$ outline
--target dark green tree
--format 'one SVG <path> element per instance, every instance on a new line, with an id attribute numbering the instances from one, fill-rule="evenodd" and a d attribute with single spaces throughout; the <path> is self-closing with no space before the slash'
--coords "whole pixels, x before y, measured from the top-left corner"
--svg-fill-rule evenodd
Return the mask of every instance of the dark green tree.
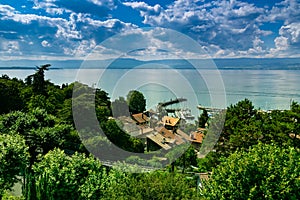
<path id="1" fill-rule="evenodd" d="M 206 109 L 205 108 L 199 118 L 199 127 L 201 128 L 205 128 L 205 126 L 209 118 L 208 113 Z"/>
<path id="2" fill-rule="evenodd" d="M 25 105 L 25 102 L 23 98 L 21 98 L 21 93 L 24 88 L 24 84 L 22 81 L 15 79 L 11 79 L 7 76 L 3 75 L 0 79 L 0 105 L 0 114 L 7 113 L 11 111 L 20 110 L 24 109 Z"/>
<path id="3" fill-rule="evenodd" d="M 76 82 L 73 87 L 72 102 L 72 113 L 79 117 L 80 117 L 80 122 L 83 127 L 81 128 L 97 130 L 99 125 L 106 122 L 109 116 L 111 116 L 111 107 L 108 95 L 106 92 L 99 89 L 95 89 L 83 84 Z M 95 121 L 94 119 L 95 113 L 98 118 L 98 123 L 94 123 Z"/>
<path id="4" fill-rule="evenodd" d="M 129 107 L 129 112 L 133 114 L 135 114 L 143 112 L 146 110 L 146 100 L 144 96 L 141 92 L 134 90 L 133 90 L 129 92 L 127 96 L 127 103 Z"/>
<path id="5" fill-rule="evenodd" d="M 223 130 L 222 130 L 220 135 L 219 140 L 216 146 L 216 149 L 219 154 L 227 156 L 238 148 L 244 148 L 246 149 L 253 144 L 257 144 L 258 140 L 262 138 L 262 133 L 260 127 L 257 123 L 261 123 L 255 117 L 257 112 L 252 104 L 252 102 L 247 99 L 239 102 L 235 105 L 232 105 L 227 108 L 226 114 L 226 118 Z"/>
<path id="6" fill-rule="evenodd" d="M 19 135 L 23 136 L 29 148 L 30 158 L 30 166 L 36 161 L 36 157 L 39 153 L 46 154 L 50 150 L 56 147 L 65 148 L 66 140 L 68 137 L 69 139 L 72 132 L 72 126 L 61 123 L 62 124 L 58 123 L 59 120 L 53 116 L 48 114 L 45 110 L 39 109 L 35 109 L 28 113 L 18 111 L 7 114 L 0 117 L 0 132 L 6 133 L 12 135 Z"/>
<path id="7" fill-rule="evenodd" d="M 178 166 L 182 167 L 182 173 L 184 173 L 186 168 L 190 168 L 192 166 L 197 166 L 197 154 L 194 147 L 192 146 L 191 146 L 175 161 L 175 165 Z"/>
<path id="8" fill-rule="evenodd" d="M 125 150 L 133 152 L 140 153 L 144 152 L 144 145 L 142 141 L 143 140 L 138 139 L 131 136 L 122 130 L 118 125 L 115 120 L 108 120 L 107 122 L 102 124 L 102 128 L 108 139 L 113 143 L 119 147 Z"/>
<path id="9" fill-rule="evenodd" d="M 36 66 L 37 70 L 35 74 L 32 75 L 33 78 L 32 83 L 33 91 L 37 94 L 47 95 L 46 94 L 46 82 L 44 76 L 45 70 L 46 72 L 51 65 L 50 64 L 46 64 L 44 65 L 39 66 L 41 67 Z M 27 81 L 28 83 L 31 81 Z"/>
<path id="10" fill-rule="evenodd" d="M 119 99 L 116 99 L 116 100 L 112 102 L 112 112 L 114 117 L 126 116 L 130 116 L 129 109 L 128 105 L 125 99 L 123 98 L 125 97 L 119 97 Z"/>
<path id="11" fill-rule="evenodd" d="M 5 190 L 10 190 L 16 182 L 20 181 L 18 177 L 24 176 L 25 170 L 29 162 L 29 158 L 28 147 L 25 143 L 24 138 L 19 135 L 14 135 L 14 136 L 6 134 L 0 134 L 0 200 Z"/>
<path id="12" fill-rule="evenodd" d="M 225 158 L 218 167 L 214 169 L 209 181 L 205 185 L 203 193 L 205 199 L 256 199 L 299 199 L 300 197 L 299 189 L 300 185 L 300 168 L 298 167 L 300 163 L 300 156 L 299 151 L 291 147 L 284 148 L 273 145 L 260 143 L 252 147 L 251 147 L 249 151 L 238 151 L 229 156 L 226 160 Z"/>
<path id="13" fill-rule="evenodd" d="M 168 200 L 183 199 L 181 200 L 197 199 L 196 185 L 196 181 L 186 179 L 186 176 L 179 173 L 174 173 L 157 171 L 149 173 L 135 174 L 129 174 L 116 170 L 112 170 L 109 175 L 109 187 L 103 199 L 147 199 Z"/>
<path id="14" fill-rule="evenodd" d="M 96 160 L 91 156 L 85 156 L 85 154 L 76 153 L 71 156 L 66 155 L 63 151 L 56 149 L 51 151 L 43 157 L 41 157 L 41 161 L 36 163 L 33 167 L 35 181 L 33 185 L 36 195 L 35 195 L 38 200 L 49 200 L 80 199 L 101 199 L 106 188 L 106 175 L 105 168 L 102 167 L 100 162 Z"/>

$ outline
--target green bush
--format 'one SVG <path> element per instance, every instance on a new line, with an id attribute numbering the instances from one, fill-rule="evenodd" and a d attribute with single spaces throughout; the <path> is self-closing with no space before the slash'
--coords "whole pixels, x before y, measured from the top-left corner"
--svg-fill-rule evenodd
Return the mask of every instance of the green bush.
<path id="1" fill-rule="evenodd" d="M 300 199 L 300 195 L 299 191 L 300 185 L 300 156 L 299 151 L 291 147 L 289 148 L 281 148 L 277 146 L 260 143 L 250 148 L 248 152 L 235 152 L 222 162 L 218 167 L 213 170 L 213 173 L 210 179 L 205 185 L 203 193 L 205 198 L 214 200 L 217 199 Z"/>

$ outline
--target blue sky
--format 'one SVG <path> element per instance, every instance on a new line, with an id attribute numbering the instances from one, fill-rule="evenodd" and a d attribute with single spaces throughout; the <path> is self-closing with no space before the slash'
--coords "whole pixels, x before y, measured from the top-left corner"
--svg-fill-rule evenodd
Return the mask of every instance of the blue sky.
<path id="1" fill-rule="evenodd" d="M 260 57 L 300 57 L 300 0 L 274 0 L 270 1 L 252 0 L 233 0 L 229 1 L 219 0 L 214 1 L 200 0 L 178 0 L 174 1 L 168 0 L 153 1 L 147 0 L 142 1 L 128 0 L 25 0 L 1 0 L 0 7 L 0 56 L 2 60 L 23 59 L 81 59 L 85 57 L 104 41 L 112 36 L 123 34 L 138 33 L 143 34 L 143 27 L 160 27 L 177 31 L 190 37 L 194 40 L 213 58 Z M 163 37 L 152 41 L 166 44 L 169 40 Z M 191 55 L 188 51 L 180 51 L 184 54 Z M 121 43 L 117 45 L 130 45 L 127 43 Z"/>

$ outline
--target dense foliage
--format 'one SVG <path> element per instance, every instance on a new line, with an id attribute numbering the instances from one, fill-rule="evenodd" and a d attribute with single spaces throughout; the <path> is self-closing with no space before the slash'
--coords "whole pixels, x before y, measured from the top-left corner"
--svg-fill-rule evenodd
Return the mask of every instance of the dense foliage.
<path id="1" fill-rule="evenodd" d="M 223 160 L 219 166 L 213 170 L 210 181 L 205 185 L 204 196 L 208 199 L 259 199 L 299 199 L 300 195 L 299 191 L 300 185 L 300 153 L 292 147 L 286 148 L 281 148 L 277 146 L 260 143 L 250 148 L 248 152 L 244 151 L 237 151 L 229 156 L 228 158 Z"/>
<path id="2" fill-rule="evenodd" d="M 117 170 L 113 170 L 110 174 L 110 186 L 107 191 L 106 195 L 104 199 L 150 199 L 165 200 L 178 199 L 183 200 L 198 199 L 197 194 L 195 190 L 195 180 L 188 180 L 185 175 L 178 173 L 173 173 L 157 171 L 156 172 L 137 174 L 128 174 Z"/>
<path id="3" fill-rule="evenodd" d="M 133 114 L 144 112 L 146 109 L 146 100 L 144 96 L 141 92 L 134 90 L 133 90 L 129 92 L 127 96 L 127 103 L 129 107 L 129 112 Z"/>
<path id="4" fill-rule="evenodd" d="M 5 190 L 6 190 L 10 189 L 13 185 L 15 182 L 19 181 L 20 175 L 24 174 L 26 168 L 28 164 L 28 160 L 29 156 L 28 151 L 27 153 L 28 148 L 25 143 L 25 141 L 21 136 L 17 135 L 13 136 L 5 134 L 1 135 L 0 133 L 0 197 L 4 194 Z"/>
<path id="5" fill-rule="evenodd" d="M 34 177 L 31 190 L 27 197 L 29 199 L 35 198 L 40 200 L 77 199 L 98 199 L 102 197 L 105 187 L 106 170 L 101 166 L 100 162 L 95 160 L 92 156 L 87 157 L 83 154 L 76 153 L 71 156 L 66 155 L 63 151 L 56 149 L 51 151 L 41 158 L 41 161 L 36 163 L 33 167 Z M 32 191 L 36 191 L 35 195 Z"/>
<path id="6" fill-rule="evenodd" d="M 300 140 L 290 137 L 291 132 L 297 134 L 299 131 L 299 122 L 300 113 L 299 104 L 295 102 L 292 103 L 290 110 L 275 110 L 268 112 L 255 109 L 250 100 L 246 99 L 239 102 L 235 105 L 231 105 L 226 112 L 226 119 L 225 124 L 216 148 L 218 153 L 218 154 L 227 156 L 232 153 L 238 148 L 242 148 L 247 149 L 251 146 L 257 144 L 260 142 L 268 144 L 273 143 L 283 147 L 292 146 L 299 148 L 300 146 Z"/>
<path id="7" fill-rule="evenodd" d="M 300 107 L 299 103 L 293 102 L 290 110 L 275 110 L 267 112 L 255 109 L 250 100 L 246 99 L 228 107 L 224 127 L 220 134 L 205 139 L 217 140 L 214 151 L 210 152 L 205 158 L 198 158 L 194 147 L 189 147 L 183 155 L 177 156 L 176 149 L 167 155 L 168 167 L 160 171 L 137 174 L 127 173 L 118 168 L 105 167 L 87 151 L 82 142 L 94 153 L 101 155 L 98 146 L 114 144 L 127 151 L 143 153 L 146 147 L 142 140 L 128 135 L 112 117 L 124 116 L 145 111 L 146 105 L 146 99 L 140 91 L 130 91 L 126 99 L 122 97 L 111 103 L 109 96 L 105 91 L 79 83 L 65 84 L 58 86 L 45 79 L 43 74 L 50 68 L 49 64 L 38 67 L 33 75 L 27 77 L 25 81 L 3 75 L 0 80 L 0 199 L 17 199 L 17 197 L 9 197 L 9 191 L 16 182 L 23 185 L 23 199 L 205 199 L 299 199 L 299 171 L 300 157 L 299 153 L 300 141 L 299 137 Z M 105 133 L 106 137 L 97 134 L 96 128 L 78 130 L 74 123 L 72 111 L 82 114 L 82 124 L 90 124 L 90 118 L 85 116 L 86 111 L 93 111 L 97 119 L 96 126 L 101 128 Z M 204 110 L 197 123 L 201 127 L 210 127 L 219 126 L 218 120 L 212 120 L 208 117 L 208 113 Z M 198 188 L 196 172 L 214 172 L 203 188 Z M 160 167 L 160 158 L 153 155 L 153 159 L 149 161 L 151 167 Z M 146 162 L 135 155 L 127 159 L 129 163 Z M 173 162 L 169 162 L 173 157 L 179 158 Z M 214 115 L 215 119 L 223 115 Z M 187 125 L 185 131 L 190 129 Z"/>

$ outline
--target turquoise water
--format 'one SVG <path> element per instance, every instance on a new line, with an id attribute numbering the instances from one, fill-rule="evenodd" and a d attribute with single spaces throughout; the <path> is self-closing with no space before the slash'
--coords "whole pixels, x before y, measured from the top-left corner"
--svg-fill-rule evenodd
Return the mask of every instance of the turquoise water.
<path id="1" fill-rule="evenodd" d="M 212 92 L 214 97 L 220 95 L 220 101 L 226 105 L 234 104 L 243 99 L 247 98 L 251 100 L 256 108 L 266 109 L 289 109 L 291 99 L 300 102 L 300 70 L 221 70 L 219 71 L 222 78 L 223 86 L 216 89 L 215 87 L 220 86 L 220 79 L 216 78 L 216 74 L 214 70 L 203 70 L 198 73 L 194 70 L 189 70 L 181 69 L 177 70 L 167 69 L 138 69 L 134 70 L 124 69 L 111 69 L 107 70 L 99 69 L 85 69 L 81 71 L 74 69 L 61 69 L 57 70 L 50 70 L 46 72 L 46 78 L 57 84 L 70 83 L 76 80 L 101 88 L 108 92 L 112 100 L 121 96 L 125 96 L 131 89 L 137 89 L 143 92 L 147 100 L 147 108 L 154 108 L 158 102 L 167 101 L 179 97 L 188 98 L 187 102 L 181 104 L 182 107 L 188 107 L 192 108 L 194 114 L 198 114 L 196 107 L 199 104 L 206 106 L 219 105 L 212 103 Z M 0 73 L 23 79 L 29 75 L 34 73 L 34 70 L 1 70 Z M 222 87 L 225 89 L 225 102 L 223 102 L 222 95 Z M 211 88 L 206 84 L 207 80 L 212 84 L 219 82 Z"/>

